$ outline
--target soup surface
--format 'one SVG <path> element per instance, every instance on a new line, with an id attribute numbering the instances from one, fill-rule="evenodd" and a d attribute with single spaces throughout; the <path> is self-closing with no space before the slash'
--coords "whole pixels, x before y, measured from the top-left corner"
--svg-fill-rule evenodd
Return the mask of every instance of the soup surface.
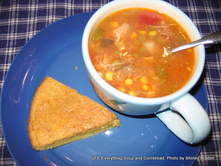
<path id="1" fill-rule="evenodd" d="M 138 8 L 130 8 L 113 13 L 101 21 L 94 30 L 91 35 L 89 41 L 89 51 L 90 57 L 95 68 L 101 77 L 107 82 L 118 90 L 130 95 L 140 97 L 149 98 L 166 96 L 182 88 L 188 81 L 193 71 L 195 60 L 193 49 L 182 51 L 169 55 L 165 54 L 168 49 L 190 42 L 189 37 L 180 25 L 168 16 L 153 10 Z"/>

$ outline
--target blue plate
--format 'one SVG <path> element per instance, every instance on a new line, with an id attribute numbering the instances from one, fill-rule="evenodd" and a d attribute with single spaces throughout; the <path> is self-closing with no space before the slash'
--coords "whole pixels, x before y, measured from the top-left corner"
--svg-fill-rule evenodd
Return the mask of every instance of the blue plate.
<path id="1" fill-rule="evenodd" d="M 2 125 L 5 138 L 9 149 L 16 162 L 21 166 L 37 166 L 56 165 L 63 166 L 67 165 L 82 166 L 89 166 L 93 165 L 100 166 L 108 165 L 112 166 L 145 165 L 168 165 L 172 166 L 185 165 L 192 165 L 199 153 L 201 145 L 190 146 L 181 141 L 169 131 L 159 119 L 154 116 L 132 117 L 116 113 L 121 122 L 121 126 L 82 140 L 71 143 L 52 150 L 38 151 L 33 150 L 30 144 L 27 131 L 27 120 L 29 116 L 30 105 L 34 93 L 37 87 L 45 76 L 50 76 L 67 85 L 77 90 L 81 93 L 104 105 L 95 93 L 87 77 L 86 71 L 82 57 L 81 44 L 81 40 L 84 28 L 87 22 L 93 13 L 85 13 L 66 18 L 51 25 L 43 30 L 30 40 L 23 48 L 16 57 L 7 74 L 2 93 L 1 105 Z M 192 92 L 206 110 L 208 101 L 207 101 L 205 88 L 201 81 Z"/>

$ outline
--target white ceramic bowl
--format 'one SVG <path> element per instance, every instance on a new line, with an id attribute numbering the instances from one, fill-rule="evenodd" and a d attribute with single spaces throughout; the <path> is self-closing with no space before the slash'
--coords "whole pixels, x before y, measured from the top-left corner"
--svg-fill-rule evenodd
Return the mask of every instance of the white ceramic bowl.
<path id="1" fill-rule="evenodd" d="M 200 77 L 204 67 L 205 59 L 205 53 L 204 46 L 199 46 L 195 48 L 195 58 L 196 64 L 191 78 L 185 86 L 176 92 L 167 96 L 155 98 L 144 98 L 134 97 L 121 92 L 114 88 L 101 78 L 95 69 L 90 59 L 88 48 L 88 42 L 90 34 L 99 22 L 104 18 L 110 14 L 121 9 L 138 7 L 156 10 L 169 16 L 178 22 L 186 31 L 192 40 L 198 39 L 201 37 L 199 31 L 189 17 L 176 7 L 166 2 L 159 0 L 115 0 L 102 7 L 91 17 L 86 26 L 84 32 L 82 42 L 82 47 L 83 57 L 87 70 L 89 78 L 94 87 L 95 90 L 104 103 L 116 110 L 128 115 L 144 115 L 154 113 L 165 123 L 167 127 L 173 131 L 177 136 L 186 142 L 191 143 L 199 142 L 207 136 L 210 130 L 210 125 L 208 117 L 203 109 L 197 101 L 188 93 L 197 82 Z M 158 113 L 169 108 L 171 108 L 179 112 L 186 120 L 188 124 L 178 115 L 168 111 L 165 113 Z M 199 133 L 201 129 L 206 132 Z M 192 109 L 196 108 L 196 112 Z M 171 126 L 179 126 L 177 128 Z"/>
<path id="2" fill-rule="evenodd" d="M 131 96 L 121 92 L 114 88 L 101 78 L 95 69 L 90 59 L 90 56 L 88 50 L 88 40 L 91 32 L 96 26 L 100 21 L 108 15 L 118 10 L 127 8 L 136 7 L 148 8 L 153 9 L 159 11 L 168 15 L 180 23 L 189 35 L 192 41 L 201 37 L 196 27 L 192 21 L 180 10 L 174 6 L 170 4 L 163 1 L 157 0 L 115 0 L 100 8 L 91 18 L 87 24 L 83 35 L 82 48 L 84 61 L 91 81 L 97 92 L 99 88 L 98 94 L 104 102 L 115 109 L 120 110 L 127 114 L 140 115 L 145 114 L 152 113 L 157 110 L 152 108 L 147 109 L 146 104 L 149 104 L 154 106 L 165 103 L 169 102 L 181 96 L 186 93 L 195 85 L 202 73 L 204 65 L 205 58 L 205 54 L 204 47 L 200 46 L 195 49 L 196 53 L 196 65 L 195 72 L 192 77 L 188 84 L 187 84 L 181 89 L 175 93 L 164 97 L 156 98 L 140 98 Z M 135 107 L 128 106 L 124 105 L 119 105 L 119 108 L 116 108 L 116 105 L 111 102 L 107 100 L 115 100 L 119 103 L 131 103 L 136 105 Z M 144 106 L 143 108 L 138 109 L 137 105 Z M 131 109 L 128 108 L 131 107 Z"/>

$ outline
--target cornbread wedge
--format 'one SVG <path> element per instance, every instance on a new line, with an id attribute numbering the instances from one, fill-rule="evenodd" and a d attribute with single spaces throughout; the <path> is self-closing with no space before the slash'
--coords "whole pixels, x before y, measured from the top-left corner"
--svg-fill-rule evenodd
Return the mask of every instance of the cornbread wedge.
<path id="1" fill-rule="evenodd" d="M 75 141 L 86 138 L 120 125 L 120 122 L 115 114 L 111 112 L 101 105 L 89 98 L 80 94 L 75 90 L 70 88 L 63 84 L 50 77 L 46 77 L 39 86 L 36 91 L 33 98 L 28 123 L 28 132 L 30 140 L 32 147 L 36 150 L 43 150 L 55 148 L 62 145 Z"/>

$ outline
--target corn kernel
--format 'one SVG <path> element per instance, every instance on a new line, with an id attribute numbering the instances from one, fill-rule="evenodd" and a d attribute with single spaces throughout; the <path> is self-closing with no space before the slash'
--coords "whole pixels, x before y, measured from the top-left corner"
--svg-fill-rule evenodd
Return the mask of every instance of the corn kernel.
<path id="1" fill-rule="evenodd" d="M 118 90 L 122 92 L 126 92 L 126 89 L 122 87 L 118 87 Z"/>
<path id="2" fill-rule="evenodd" d="M 143 30 L 140 30 L 139 33 L 144 35 L 147 34 L 147 31 Z"/>
<path id="3" fill-rule="evenodd" d="M 115 28 L 119 26 L 118 22 L 114 21 L 113 21 L 111 22 L 110 23 L 111 27 Z"/>
<path id="4" fill-rule="evenodd" d="M 148 79 L 144 76 L 143 75 L 140 79 L 140 82 L 143 84 L 147 84 L 148 83 Z"/>
<path id="5" fill-rule="evenodd" d="M 157 35 L 157 31 L 151 31 L 148 33 L 150 37 L 151 35 L 152 37 Z"/>
<path id="6" fill-rule="evenodd" d="M 129 78 L 126 78 L 124 82 L 126 85 L 131 86 L 133 83 L 133 79 Z"/>
<path id="7" fill-rule="evenodd" d="M 135 39 L 137 37 L 137 33 L 135 32 L 133 32 L 130 37 L 131 39 Z"/>
<path id="8" fill-rule="evenodd" d="M 136 93 L 132 90 L 131 90 L 127 93 L 132 96 L 136 96 Z"/>
<path id="9" fill-rule="evenodd" d="M 189 67 L 185 68 L 189 71 L 191 71 L 191 68 Z"/>
<path id="10" fill-rule="evenodd" d="M 94 48 L 96 46 L 94 44 L 90 44 L 89 46 L 90 48 Z"/>
<path id="11" fill-rule="evenodd" d="M 151 88 L 147 85 L 142 85 L 142 89 L 146 91 L 147 91 Z"/>
<path id="12" fill-rule="evenodd" d="M 109 72 L 109 71 L 105 73 L 105 80 L 110 81 L 114 80 L 113 79 L 113 72 Z"/>

